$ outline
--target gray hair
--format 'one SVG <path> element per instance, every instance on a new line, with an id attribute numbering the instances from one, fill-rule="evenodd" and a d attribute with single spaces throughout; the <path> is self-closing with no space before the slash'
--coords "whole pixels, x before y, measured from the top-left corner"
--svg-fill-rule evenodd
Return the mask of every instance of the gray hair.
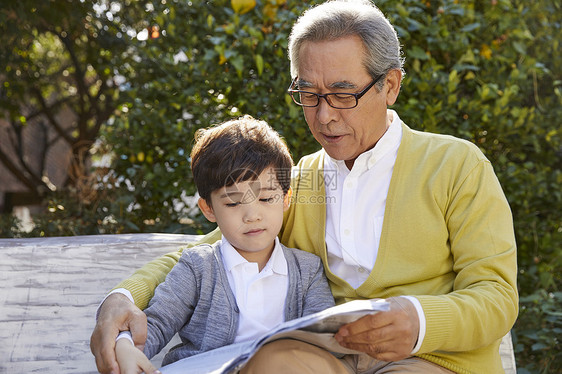
<path id="1" fill-rule="evenodd" d="M 299 56 L 301 45 L 307 41 L 316 42 L 334 40 L 344 37 L 355 35 L 360 37 L 365 47 L 364 65 L 369 75 L 374 78 L 393 69 L 400 69 L 404 75 L 403 65 L 404 60 L 396 31 L 380 10 L 368 0 L 336 0 L 329 1 L 305 11 L 295 23 L 290 34 L 288 50 L 291 68 L 291 78 L 298 76 Z M 380 81 L 379 88 L 384 84 L 384 80 Z"/>

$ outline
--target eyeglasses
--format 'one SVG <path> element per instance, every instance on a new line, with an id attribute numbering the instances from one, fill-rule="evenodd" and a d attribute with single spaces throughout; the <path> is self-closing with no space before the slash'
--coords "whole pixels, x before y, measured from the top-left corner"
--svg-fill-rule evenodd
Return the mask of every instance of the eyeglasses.
<path id="1" fill-rule="evenodd" d="M 381 74 L 359 93 L 335 93 L 319 94 L 307 91 L 292 89 L 296 84 L 298 77 L 294 78 L 288 90 L 288 92 L 291 96 L 293 100 L 297 105 L 305 107 L 317 107 L 320 103 L 320 98 L 324 98 L 331 107 L 338 109 L 350 109 L 355 108 L 358 104 L 358 100 L 368 92 L 370 88 L 374 86 L 385 74 Z"/>

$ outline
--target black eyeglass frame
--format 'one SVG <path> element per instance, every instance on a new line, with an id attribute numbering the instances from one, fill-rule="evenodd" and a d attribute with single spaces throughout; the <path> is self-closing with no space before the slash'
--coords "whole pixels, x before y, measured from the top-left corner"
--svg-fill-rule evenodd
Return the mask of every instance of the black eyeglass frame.
<path id="1" fill-rule="evenodd" d="M 329 106 L 336 109 L 352 109 L 358 106 L 358 102 L 360 98 L 364 96 L 371 88 L 383 78 L 386 74 L 383 73 L 374 79 L 373 78 L 372 82 L 361 91 L 357 93 L 345 93 L 341 92 L 339 93 L 333 92 L 335 93 L 318 94 L 313 92 L 301 90 L 295 90 L 291 88 L 296 84 L 298 77 L 295 77 L 292 81 L 287 91 L 290 95 L 293 101 L 296 104 L 303 107 L 317 107 L 320 103 L 320 98 L 324 98 Z M 329 96 L 333 96 L 335 95 L 347 95 L 355 97 L 355 105 L 348 107 L 341 108 L 333 105 L 330 103 Z M 295 93 L 303 93 L 315 95 L 317 98 L 317 103 L 314 105 L 306 105 L 302 103 L 297 102 L 293 94 Z"/>

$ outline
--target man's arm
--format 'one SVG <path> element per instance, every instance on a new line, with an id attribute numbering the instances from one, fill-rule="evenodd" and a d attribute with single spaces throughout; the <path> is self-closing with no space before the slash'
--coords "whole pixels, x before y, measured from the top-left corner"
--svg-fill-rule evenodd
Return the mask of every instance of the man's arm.
<path id="1" fill-rule="evenodd" d="M 449 232 L 449 242 L 455 275 L 452 292 L 443 296 L 435 295 L 416 295 L 422 306 L 426 319 L 426 336 L 420 349 L 420 354 L 445 350 L 451 352 L 473 350 L 500 340 L 513 326 L 518 314 L 517 269 L 516 246 L 511 211 L 490 163 L 482 160 L 466 177 L 450 196 L 450 202 L 444 216 Z"/>
<path id="2" fill-rule="evenodd" d="M 169 272 L 181 257 L 182 249 L 165 255 L 147 264 L 137 271 L 130 277 L 119 284 L 113 289 L 122 288 L 127 289 L 131 294 L 135 302 L 134 304 L 125 296 L 119 293 L 113 294 L 106 298 L 99 310 L 98 317 L 94 331 L 91 337 L 90 346 L 92 352 L 96 358 L 96 365 L 100 373 L 120 373 L 115 357 L 115 339 L 120 331 L 131 331 L 136 346 L 142 348 L 146 339 L 146 317 L 142 311 L 148 304 L 157 286 L 164 281 Z M 190 247 L 202 243 L 207 243 L 211 244 L 221 238 L 221 232 L 217 229 L 206 235 L 199 242 L 188 245 Z"/>
<path id="3" fill-rule="evenodd" d="M 182 248 L 177 251 L 166 254 L 148 263 L 136 271 L 128 278 L 119 283 L 114 289 L 122 288 L 128 290 L 132 295 L 135 305 L 142 310 L 146 308 L 155 291 L 156 287 L 165 280 L 168 274 L 177 263 L 184 248 Z"/>
<path id="4" fill-rule="evenodd" d="M 145 265 L 140 269 L 134 272 L 132 276 L 118 284 L 114 289 L 122 288 L 126 289 L 130 292 L 137 307 L 143 310 L 147 307 L 149 302 L 152 297 L 157 286 L 164 281 L 169 272 L 177 263 L 183 251 L 181 247 L 178 251 L 172 252 L 152 261 Z M 196 242 L 191 243 L 183 248 L 189 248 L 201 244 L 212 244 L 221 238 L 220 230 L 215 229 Z"/>
<path id="5" fill-rule="evenodd" d="M 436 351 L 470 351 L 499 339 L 510 329 L 517 315 L 516 258 L 516 253 L 511 214 L 503 193 L 489 163 L 481 161 L 452 192 L 444 217 L 449 231 L 449 243 L 456 275 L 452 292 L 442 295 L 415 295 L 423 308 L 426 324 L 426 334 L 420 348 L 421 354 Z M 343 346 L 363 351 L 378 359 L 395 360 L 409 356 L 414 345 L 418 329 L 416 312 L 410 302 L 400 300 L 400 304 L 396 310 L 361 320 L 342 328 L 337 337 Z"/>

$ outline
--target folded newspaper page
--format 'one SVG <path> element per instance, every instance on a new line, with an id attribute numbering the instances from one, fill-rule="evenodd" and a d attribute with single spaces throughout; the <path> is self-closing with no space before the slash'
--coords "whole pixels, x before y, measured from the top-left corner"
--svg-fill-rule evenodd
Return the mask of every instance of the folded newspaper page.
<path id="1" fill-rule="evenodd" d="M 237 372 L 264 344 L 280 339 L 294 339 L 303 341 L 316 345 L 336 354 L 353 354 L 357 352 L 340 346 L 334 338 L 335 334 L 341 326 L 354 321 L 366 315 L 389 310 L 389 303 L 382 299 L 375 300 L 356 300 L 329 308 L 320 312 L 282 323 L 260 338 L 253 341 L 243 342 L 222 347 L 197 355 L 186 358 L 161 368 L 160 371 L 164 374 L 182 374 L 188 372 L 192 374 L 228 374 Z"/>

